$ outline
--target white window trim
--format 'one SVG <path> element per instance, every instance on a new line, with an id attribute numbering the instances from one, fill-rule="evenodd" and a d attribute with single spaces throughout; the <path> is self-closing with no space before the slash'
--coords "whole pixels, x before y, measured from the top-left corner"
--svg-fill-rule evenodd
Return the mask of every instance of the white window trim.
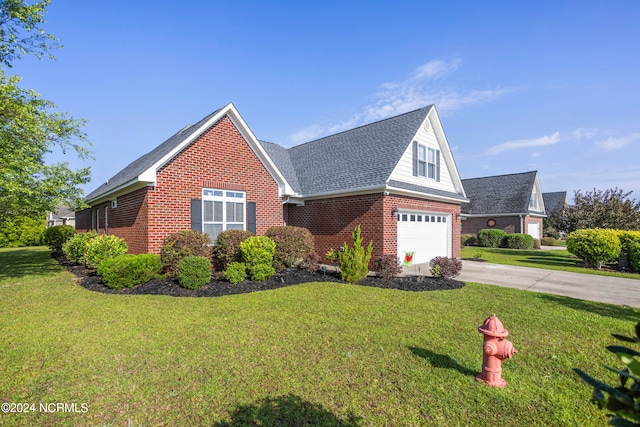
<path id="1" fill-rule="evenodd" d="M 424 144 L 418 143 L 417 146 L 417 176 L 424 177 L 433 180 L 437 180 L 438 174 L 437 167 L 438 169 L 437 158 L 439 150 L 428 146 Z M 433 153 L 433 162 L 430 161 L 430 154 Z M 424 154 L 424 159 L 420 157 L 423 152 Z"/>
<path id="2" fill-rule="evenodd" d="M 247 230 L 246 208 L 247 204 L 246 199 L 246 193 L 242 191 L 227 190 L 212 188 L 203 188 L 202 195 L 202 232 L 206 233 L 206 226 L 213 226 L 217 225 L 221 226 L 218 233 L 229 229 L 236 229 Z M 230 203 L 237 204 L 241 204 L 241 209 L 238 213 L 242 216 L 242 221 L 230 221 L 228 217 L 228 208 Z M 221 220 L 215 221 L 215 202 L 221 203 Z M 206 212 L 208 202 L 212 203 L 211 208 L 211 220 L 208 220 Z M 217 240 L 217 236 L 210 236 L 212 241 Z"/>

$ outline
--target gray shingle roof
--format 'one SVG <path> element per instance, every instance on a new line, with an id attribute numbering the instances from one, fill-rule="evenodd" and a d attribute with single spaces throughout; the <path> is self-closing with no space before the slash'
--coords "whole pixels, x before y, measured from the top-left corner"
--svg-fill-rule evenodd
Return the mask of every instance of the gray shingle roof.
<path id="1" fill-rule="evenodd" d="M 567 194 L 566 190 L 561 192 L 556 192 L 544 193 L 542 194 L 544 202 L 546 213 L 550 216 L 555 214 L 565 207 L 565 205 L 567 202 Z"/>
<path id="2" fill-rule="evenodd" d="M 537 174 L 536 170 L 531 172 L 476 178 L 462 180 L 466 195 L 470 202 L 462 204 L 462 213 L 470 215 L 493 215 L 510 213 L 525 214 L 530 212 L 529 205 Z"/>
<path id="3" fill-rule="evenodd" d="M 299 192 L 304 195 L 310 195 L 337 192 L 360 188 L 384 185 L 429 112 L 434 107 L 431 105 L 420 109 L 296 146 L 288 149 L 289 158 L 298 180 Z"/>
<path id="4" fill-rule="evenodd" d="M 110 191 L 136 178 L 152 166 L 197 131 L 199 127 L 221 110 L 216 110 L 195 124 L 190 126 L 186 126 L 161 144 L 149 152 L 135 160 L 95 190 L 87 195 L 85 199 L 90 200 Z"/>

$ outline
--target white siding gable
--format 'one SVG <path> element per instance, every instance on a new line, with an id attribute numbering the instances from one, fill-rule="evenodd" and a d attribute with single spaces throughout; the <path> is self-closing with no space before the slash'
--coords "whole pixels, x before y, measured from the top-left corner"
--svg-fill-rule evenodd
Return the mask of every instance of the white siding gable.
<path id="1" fill-rule="evenodd" d="M 433 109 L 426 118 L 424 123 L 420 127 L 413 139 L 408 145 L 400 160 L 389 177 L 389 181 L 394 180 L 407 183 L 436 189 L 459 194 L 464 196 L 461 182 L 453 157 L 436 112 Z M 421 145 L 441 151 L 440 152 L 440 181 L 434 179 L 422 176 L 414 176 L 413 171 L 413 141 L 417 141 Z"/>

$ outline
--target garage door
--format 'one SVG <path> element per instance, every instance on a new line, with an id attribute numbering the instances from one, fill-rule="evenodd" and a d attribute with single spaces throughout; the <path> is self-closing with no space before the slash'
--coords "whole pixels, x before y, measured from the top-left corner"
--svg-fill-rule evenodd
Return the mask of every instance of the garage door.
<path id="1" fill-rule="evenodd" d="M 527 225 L 528 234 L 532 236 L 535 239 L 539 239 L 541 238 L 540 231 L 540 224 L 536 222 L 528 222 Z"/>
<path id="2" fill-rule="evenodd" d="M 399 212 L 397 217 L 398 221 L 397 235 L 398 237 L 398 257 L 402 260 L 407 252 L 415 252 L 414 257 L 414 263 L 425 263 L 437 256 L 451 256 L 451 214 Z"/>

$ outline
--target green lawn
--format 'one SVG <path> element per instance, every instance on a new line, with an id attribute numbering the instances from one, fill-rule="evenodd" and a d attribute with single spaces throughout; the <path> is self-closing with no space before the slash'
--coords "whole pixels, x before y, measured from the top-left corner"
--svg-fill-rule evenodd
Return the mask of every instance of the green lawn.
<path id="1" fill-rule="evenodd" d="M 491 426 L 603 426 L 607 416 L 588 401 L 592 391 L 571 371 L 575 366 L 612 383 L 615 375 L 600 366 L 603 362 L 617 367 L 616 358 L 603 348 L 615 342 L 610 333 L 632 334 L 638 315 L 628 308 L 472 283 L 459 290 L 413 293 L 334 283 L 315 283 L 222 298 L 179 298 L 159 296 L 111 295 L 95 293 L 78 286 L 72 275 L 59 269 L 45 248 L 0 250 L 0 401 L 35 404 L 36 413 L 0 413 L 0 426 L 157 426 L 323 425 L 344 426 Z M 503 364 L 503 376 L 509 383 L 505 389 L 487 387 L 473 380 L 481 367 L 482 336 L 476 329 L 491 312 L 499 315 L 519 353 Z M 79 413 L 39 412 L 39 403 L 75 403 Z"/>
<path id="2" fill-rule="evenodd" d="M 537 268 L 541 268 L 591 274 L 638 279 L 640 280 L 640 274 L 601 270 L 588 269 L 581 266 L 581 260 L 568 252 L 566 249 L 560 250 L 524 250 L 467 246 L 461 248 L 461 258 L 476 258 L 478 254 L 482 254 L 480 258 L 492 263 Z"/>

